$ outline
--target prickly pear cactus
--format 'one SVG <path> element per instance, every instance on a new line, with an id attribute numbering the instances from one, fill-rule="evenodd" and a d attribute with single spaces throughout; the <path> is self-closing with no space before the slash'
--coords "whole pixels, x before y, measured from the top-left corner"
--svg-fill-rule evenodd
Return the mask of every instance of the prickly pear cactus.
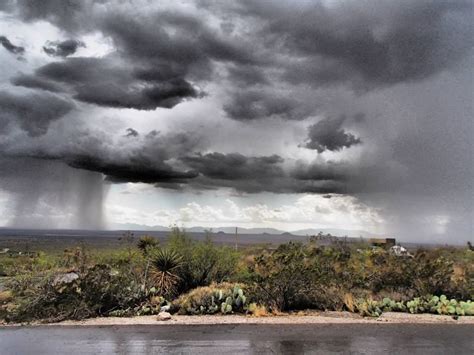
<path id="1" fill-rule="evenodd" d="M 384 298 L 383 300 L 378 302 L 370 299 L 368 300 L 360 300 L 357 304 L 357 309 L 360 314 L 370 316 L 378 316 L 383 312 L 388 312 L 392 311 L 399 312 L 409 312 L 413 314 L 422 313 L 431 313 L 443 315 L 464 316 L 474 316 L 474 304 L 471 300 L 465 301 L 458 301 L 454 299 L 449 299 L 444 295 L 440 296 L 418 297 L 411 300 L 405 303 L 404 301 L 396 302 L 388 298 Z"/>

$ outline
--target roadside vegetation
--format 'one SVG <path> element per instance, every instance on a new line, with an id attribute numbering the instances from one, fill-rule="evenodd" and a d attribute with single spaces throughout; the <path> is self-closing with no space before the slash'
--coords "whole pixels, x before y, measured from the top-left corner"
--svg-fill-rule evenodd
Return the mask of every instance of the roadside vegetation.
<path id="1" fill-rule="evenodd" d="M 0 320 L 7 322 L 24 322 L 37 321 L 48 322 L 104 316 L 125 316 L 157 314 L 161 311 L 191 315 L 244 313 L 259 316 L 307 309 L 357 312 L 365 316 L 378 316 L 385 311 L 444 314 L 455 316 L 474 316 L 474 253 L 471 248 L 442 248 L 414 251 L 412 256 L 396 256 L 381 248 L 374 248 L 362 243 L 347 243 L 342 240 L 327 246 L 318 245 L 318 238 L 310 238 L 307 243 L 287 243 L 274 248 L 259 246 L 237 249 L 216 244 L 209 238 L 202 242 L 193 241 L 182 230 L 175 228 L 164 246 L 151 237 L 136 238 L 129 232 L 122 237 L 122 248 L 114 250 L 89 250 L 85 244 L 57 253 L 36 253 L 23 256 L 0 255 L 0 270 L 3 286 L 0 285 Z"/>

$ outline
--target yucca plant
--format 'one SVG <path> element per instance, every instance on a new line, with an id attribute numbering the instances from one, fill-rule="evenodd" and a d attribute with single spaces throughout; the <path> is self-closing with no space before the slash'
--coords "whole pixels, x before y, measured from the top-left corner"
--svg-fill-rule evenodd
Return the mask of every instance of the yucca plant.
<path id="1" fill-rule="evenodd" d="M 179 272 L 183 265 L 182 255 L 172 250 L 166 249 L 159 249 L 152 254 L 150 259 L 151 263 L 151 269 L 150 276 L 156 288 L 160 291 L 161 295 L 167 297 L 171 296 L 175 293 L 177 285 L 180 279 Z"/>
<path id="2" fill-rule="evenodd" d="M 139 239 L 139 240 L 137 244 L 137 248 L 141 251 L 143 255 L 147 256 L 151 249 L 155 248 L 158 244 L 157 240 L 154 238 L 150 236 L 144 236 Z"/>

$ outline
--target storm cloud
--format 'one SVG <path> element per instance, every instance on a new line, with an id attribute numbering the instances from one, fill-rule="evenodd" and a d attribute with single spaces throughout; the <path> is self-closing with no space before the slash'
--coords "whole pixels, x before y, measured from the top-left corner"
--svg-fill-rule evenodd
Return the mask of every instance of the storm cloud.
<path id="1" fill-rule="evenodd" d="M 300 163 L 295 166 L 284 167 L 285 160 L 279 155 L 248 157 L 238 153 L 222 154 L 217 152 L 184 157 L 181 160 L 200 173 L 200 177 L 190 182 L 191 186 L 211 188 L 222 187 L 229 187 L 241 192 L 256 193 L 264 191 L 278 193 L 296 192 L 301 193 L 307 192 L 318 193 L 338 193 L 348 188 L 344 185 L 345 175 L 343 164 L 331 166 L 323 164 L 312 164 L 308 165 Z M 313 174 L 303 173 L 302 170 L 310 170 Z"/>
<path id="2" fill-rule="evenodd" d="M 51 122 L 58 120 L 64 116 L 74 108 L 74 104 L 55 95 L 44 93 L 30 93 L 22 95 L 12 94 L 6 91 L 0 91 L 0 129 L 10 124 L 17 124 L 31 136 L 38 136 L 46 133 Z"/>
<path id="3" fill-rule="evenodd" d="M 66 57 L 75 53 L 81 47 L 85 47 L 84 42 L 78 40 L 72 39 L 66 39 L 68 40 L 61 41 L 47 42 L 43 48 L 44 52 L 51 56 L 58 57 Z"/>
<path id="4" fill-rule="evenodd" d="M 91 182 L 103 202 L 105 194 L 101 184 L 143 183 L 179 197 L 179 201 L 194 201 L 197 195 L 237 194 L 262 203 L 309 194 L 336 194 L 359 200 L 381 215 L 386 228 L 380 233 L 410 239 L 434 240 L 447 240 L 453 235 L 472 236 L 473 140 L 472 66 L 474 42 L 471 1 L 402 0 L 332 1 L 249 1 L 220 2 L 201 0 L 184 2 L 135 0 L 119 2 L 103 0 L 68 1 L 52 0 L 37 1 L 13 0 L 0 4 L 8 25 L 0 38 L 4 50 L 0 56 L 13 69 L 1 75 L 0 110 L 0 158 L 26 167 L 33 160 L 45 179 L 51 166 Z M 34 215 L 26 208 L 29 198 L 9 179 L 8 193 L 19 195 L 17 214 Z M 38 197 L 32 204 L 40 207 L 42 199 L 54 205 L 53 191 L 45 187 L 48 196 L 30 193 Z M 16 169 L 26 182 L 30 173 Z M 14 217 L 15 226 L 25 221 Z M 28 59 L 19 62 L 12 54 Z M 169 207 L 169 200 L 159 201 Z"/>
<path id="5" fill-rule="evenodd" d="M 231 180 L 238 180 L 253 179 L 265 176 L 270 177 L 274 177 L 284 174 L 280 164 L 284 160 L 278 155 L 259 157 L 247 157 L 237 153 L 226 154 L 218 153 L 210 153 L 204 155 L 200 154 L 193 156 L 189 156 L 182 159 L 187 164 L 203 174 L 203 175 L 214 179 Z"/>
<path id="6" fill-rule="evenodd" d="M 47 89 L 53 88 L 60 84 L 66 85 L 74 94 L 74 98 L 80 101 L 101 106 L 121 108 L 132 108 L 142 110 L 153 110 L 159 107 L 166 108 L 171 108 L 186 99 L 200 97 L 201 93 L 187 81 L 179 78 L 168 78 L 160 80 L 152 76 L 145 76 L 143 71 L 133 71 L 128 64 L 115 57 L 93 58 L 79 57 L 75 58 L 69 58 L 64 61 L 50 63 L 37 69 L 34 76 L 16 78 L 12 81 L 17 85 Z"/>
<path id="7" fill-rule="evenodd" d="M 296 99 L 291 98 L 281 94 L 262 91 L 252 90 L 253 91 L 237 92 L 232 95 L 230 101 L 224 105 L 224 109 L 230 118 L 241 121 L 261 119 L 264 118 L 280 118 L 286 120 L 300 120 L 308 117 L 311 113 L 312 109 L 307 107 L 301 102 Z"/>
<path id="8" fill-rule="evenodd" d="M 90 156 L 72 156 L 67 158 L 67 164 L 72 167 L 102 173 L 107 176 L 108 180 L 114 182 L 132 182 L 155 183 L 165 182 L 166 183 L 175 183 L 196 177 L 198 173 L 191 171 L 176 171 L 170 166 L 164 163 L 157 165 L 152 161 L 144 157 L 137 156 L 127 161 L 113 162 L 105 161 L 99 158 Z"/>
<path id="9" fill-rule="evenodd" d="M 389 0 L 377 1 L 373 0 L 364 2 L 346 1 L 328 7 L 321 2 L 309 2 L 303 1 L 296 4 L 242 1 L 239 12 L 264 23 L 258 35 L 270 45 L 278 45 L 291 56 L 283 77 L 295 83 L 307 83 L 314 86 L 347 81 L 366 89 L 379 86 L 424 79 L 456 64 L 471 51 L 474 41 L 468 13 L 472 12 L 473 4 L 469 1 L 456 1 L 442 2 L 430 0 L 413 2 L 409 1 L 394 2 Z"/>
<path id="10" fill-rule="evenodd" d="M 305 148 L 317 150 L 320 154 L 326 150 L 333 151 L 338 151 L 344 148 L 348 148 L 354 145 L 361 143 L 361 140 L 350 133 L 345 132 L 341 127 L 346 119 L 345 115 L 342 115 L 336 118 L 326 118 L 313 125 L 309 126 L 308 131 L 308 140 L 304 146 Z"/>
<path id="11" fill-rule="evenodd" d="M 11 79 L 11 82 L 13 85 L 27 87 L 25 88 L 39 89 L 54 92 L 58 92 L 63 91 L 59 85 L 52 81 L 33 75 L 21 74 Z"/>
<path id="12" fill-rule="evenodd" d="M 24 54 L 25 50 L 24 47 L 14 45 L 11 42 L 8 38 L 4 36 L 0 36 L 0 44 L 8 51 L 13 54 L 16 54 L 20 55 Z"/>

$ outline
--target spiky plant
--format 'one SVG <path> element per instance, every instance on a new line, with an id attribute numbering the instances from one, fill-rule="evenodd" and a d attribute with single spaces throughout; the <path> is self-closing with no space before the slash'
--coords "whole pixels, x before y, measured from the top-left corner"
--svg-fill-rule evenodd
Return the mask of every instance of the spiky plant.
<path id="1" fill-rule="evenodd" d="M 137 244 L 137 248 L 141 251 L 144 256 L 148 255 L 149 251 L 158 245 L 158 243 L 156 239 L 150 236 L 144 236 L 139 239 L 139 240 Z"/>
<path id="2" fill-rule="evenodd" d="M 150 276 L 156 287 L 164 297 L 171 296 L 175 293 L 177 285 L 180 279 L 179 275 L 179 271 L 183 265 L 182 256 L 176 252 L 168 249 L 160 249 L 151 254 L 151 269 Z"/>

